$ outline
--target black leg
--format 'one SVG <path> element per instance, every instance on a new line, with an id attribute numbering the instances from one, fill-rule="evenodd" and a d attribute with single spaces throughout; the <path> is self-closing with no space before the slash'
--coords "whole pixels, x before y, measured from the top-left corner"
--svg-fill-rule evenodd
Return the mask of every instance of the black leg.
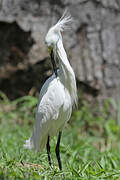
<path id="1" fill-rule="evenodd" d="M 50 147 L 49 140 L 50 142 L 50 137 L 48 135 L 48 138 L 46 146 L 48 157 L 48 161 L 50 166 L 51 166 L 51 162 L 50 151 Z"/>
<path id="2" fill-rule="evenodd" d="M 57 143 L 55 151 L 56 151 L 56 155 L 58 162 L 60 171 L 61 169 L 62 171 L 62 166 L 60 156 L 60 143 L 62 132 L 59 132 Z"/>

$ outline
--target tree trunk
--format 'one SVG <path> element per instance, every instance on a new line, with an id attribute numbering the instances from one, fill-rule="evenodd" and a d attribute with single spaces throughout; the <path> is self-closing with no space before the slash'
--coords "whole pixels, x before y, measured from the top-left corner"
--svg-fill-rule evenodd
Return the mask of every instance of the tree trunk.
<path id="1" fill-rule="evenodd" d="M 11 98 L 11 93 L 14 91 L 12 98 L 26 94 L 30 91 L 31 87 L 36 86 L 39 90 L 44 80 L 43 79 L 43 66 L 45 69 L 45 77 L 51 73 L 51 69 L 49 65 L 47 50 L 44 43 L 44 38 L 50 26 L 54 24 L 61 16 L 66 6 L 74 19 L 71 31 L 64 33 L 64 43 L 71 63 L 76 75 L 78 81 L 80 85 L 84 86 L 86 93 L 91 93 L 91 95 L 98 95 L 100 98 L 113 97 L 117 99 L 120 95 L 120 0 L 58 0 L 60 1 L 51 0 L 0 0 L 0 79 L 0 86 Z M 47 65 L 42 66 L 41 64 L 42 60 L 46 60 Z M 20 86 L 20 82 L 24 84 L 24 88 Z M 6 89 L 8 84 L 10 88 L 8 92 Z M 40 70 L 36 68 L 40 64 Z M 17 90 L 13 90 L 15 86 Z M 42 77 L 40 74 L 42 70 Z M 41 84 L 37 86 L 38 85 L 41 80 Z"/>

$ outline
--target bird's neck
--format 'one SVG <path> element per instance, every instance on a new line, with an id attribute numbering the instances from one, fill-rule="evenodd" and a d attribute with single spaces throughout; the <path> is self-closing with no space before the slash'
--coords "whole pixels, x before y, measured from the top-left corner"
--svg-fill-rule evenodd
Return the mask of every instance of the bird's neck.
<path id="1" fill-rule="evenodd" d="M 71 95 L 73 104 L 75 103 L 77 106 L 77 91 L 76 84 L 75 75 L 73 70 L 68 60 L 67 55 L 63 46 L 62 39 L 58 41 L 57 46 L 57 54 L 59 61 L 59 70 L 60 68 L 59 75 L 61 80 L 65 87 L 67 88 Z"/>

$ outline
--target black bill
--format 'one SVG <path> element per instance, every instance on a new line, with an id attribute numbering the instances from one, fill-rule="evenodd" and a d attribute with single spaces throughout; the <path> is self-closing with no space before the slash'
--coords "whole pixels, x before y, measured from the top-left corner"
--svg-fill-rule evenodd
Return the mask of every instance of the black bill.
<path id="1" fill-rule="evenodd" d="M 58 75 L 57 72 L 57 68 L 56 64 L 53 50 L 51 50 L 50 56 L 51 58 L 51 60 L 53 67 L 54 72 L 57 78 Z"/>

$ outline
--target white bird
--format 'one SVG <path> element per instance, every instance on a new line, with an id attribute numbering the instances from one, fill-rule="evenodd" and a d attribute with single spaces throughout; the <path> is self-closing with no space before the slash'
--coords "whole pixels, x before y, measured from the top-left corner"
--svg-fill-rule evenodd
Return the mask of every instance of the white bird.
<path id="1" fill-rule="evenodd" d="M 61 32 L 68 28 L 68 24 L 72 22 L 70 21 L 72 20 L 71 16 L 65 13 L 64 13 L 62 17 L 60 19 L 54 26 L 50 28 L 45 38 L 45 44 L 47 45 L 49 53 L 50 53 L 52 63 L 54 71 L 54 74 L 49 78 L 46 81 L 41 89 L 40 94 L 39 100 L 36 113 L 35 124 L 34 129 L 32 135 L 26 142 L 24 146 L 26 148 L 30 149 L 35 148 L 33 149 L 41 151 L 46 145 L 48 155 L 48 159 L 50 166 L 51 164 L 50 149 L 50 145 L 49 143 L 50 139 L 58 133 L 58 138 L 56 148 L 56 154 L 59 166 L 59 169 L 62 170 L 59 147 L 60 147 L 60 142 L 62 130 L 68 120 L 70 119 L 72 111 L 72 107 L 74 104 L 77 105 L 77 92 L 75 76 L 74 72 L 69 62 L 63 45 Z M 57 71 L 56 64 L 56 59 L 58 59 L 58 67 L 59 69 Z"/>

